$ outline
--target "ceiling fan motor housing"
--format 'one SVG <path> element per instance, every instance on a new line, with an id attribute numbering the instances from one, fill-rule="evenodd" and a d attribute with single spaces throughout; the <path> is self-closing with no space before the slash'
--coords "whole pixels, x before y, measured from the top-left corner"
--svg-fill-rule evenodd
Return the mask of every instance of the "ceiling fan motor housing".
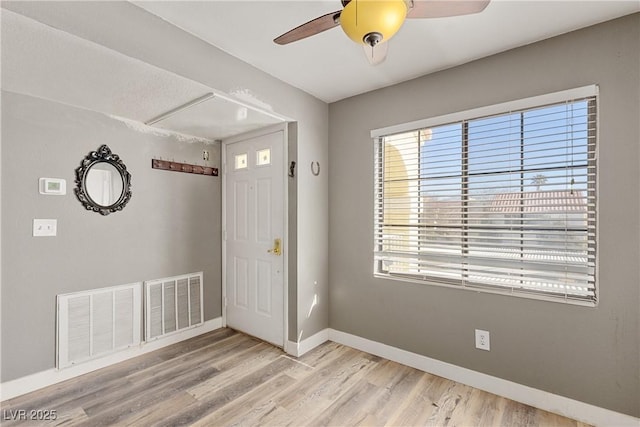
<path id="1" fill-rule="evenodd" d="M 406 17 L 407 11 L 407 6 L 405 0 L 351 0 L 344 8 L 340 16 L 340 24 L 347 36 L 357 43 L 373 46 L 382 41 L 387 41 L 396 34 L 402 25 Z"/>

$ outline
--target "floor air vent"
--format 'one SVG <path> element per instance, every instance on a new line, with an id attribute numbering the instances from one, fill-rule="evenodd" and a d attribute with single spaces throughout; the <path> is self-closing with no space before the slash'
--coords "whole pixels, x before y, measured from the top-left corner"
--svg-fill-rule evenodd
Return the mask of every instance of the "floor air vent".
<path id="1" fill-rule="evenodd" d="M 203 324 L 203 307 L 202 303 L 203 293 L 202 287 L 203 272 L 184 275 L 154 280 L 145 282 L 145 296 L 146 300 L 145 307 L 146 312 L 145 333 L 145 339 L 148 341 L 168 335 L 183 329 Z"/>
<path id="2" fill-rule="evenodd" d="M 141 319 L 141 283 L 57 295 L 57 365 L 59 369 L 108 354 L 140 343 Z"/>

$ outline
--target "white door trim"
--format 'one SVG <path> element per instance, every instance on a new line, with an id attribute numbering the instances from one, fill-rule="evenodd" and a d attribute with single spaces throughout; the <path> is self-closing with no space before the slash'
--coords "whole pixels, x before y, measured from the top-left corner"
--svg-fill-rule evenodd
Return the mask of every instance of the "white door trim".
<path id="1" fill-rule="evenodd" d="M 222 177 L 221 188 L 222 237 L 221 241 L 222 247 L 222 327 L 227 327 L 227 308 L 226 310 L 227 286 L 227 263 L 226 232 L 227 228 L 226 207 L 227 194 L 226 189 L 227 171 L 226 156 L 227 146 L 234 143 L 257 137 L 279 132 L 283 132 L 283 166 L 288 167 L 288 127 L 287 123 L 282 123 L 228 138 L 221 141 L 221 173 Z M 283 200 L 284 204 L 283 209 L 284 215 L 283 246 L 285 250 L 283 257 L 283 298 L 283 335 L 281 343 L 282 348 L 284 348 L 288 338 L 288 291 L 289 281 L 288 275 L 289 267 L 287 250 L 290 246 L 289 244 L 288 227 L 289 221 L 287 216 L 288 210 L 288 176 L 283 169 L 284 178 Z"/>

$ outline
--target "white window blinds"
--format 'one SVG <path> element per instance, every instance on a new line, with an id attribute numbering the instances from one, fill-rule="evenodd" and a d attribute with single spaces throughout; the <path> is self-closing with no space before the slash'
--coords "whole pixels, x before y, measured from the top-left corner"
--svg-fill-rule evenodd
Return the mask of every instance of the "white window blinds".
<path id="1" fill-rule="evenodd" d="M 374 258 L 376 275 L 389 276 L 462 287 L 595 303 L 596 293 L 596 96 L 588 96 L 549 104 L 459 120 L 376 137 L 375 176 Z"/>

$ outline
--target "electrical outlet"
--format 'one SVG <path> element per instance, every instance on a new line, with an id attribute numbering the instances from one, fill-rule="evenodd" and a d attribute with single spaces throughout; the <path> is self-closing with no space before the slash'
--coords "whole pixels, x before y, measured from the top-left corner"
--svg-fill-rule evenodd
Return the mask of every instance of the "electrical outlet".
<path id="1" fill-rule="evenodd" d="M 486 350 L 486 351 L 490 351 L 490 335 L 489 331 L 475 329 L 475 345 L 477 349 Z"/>

